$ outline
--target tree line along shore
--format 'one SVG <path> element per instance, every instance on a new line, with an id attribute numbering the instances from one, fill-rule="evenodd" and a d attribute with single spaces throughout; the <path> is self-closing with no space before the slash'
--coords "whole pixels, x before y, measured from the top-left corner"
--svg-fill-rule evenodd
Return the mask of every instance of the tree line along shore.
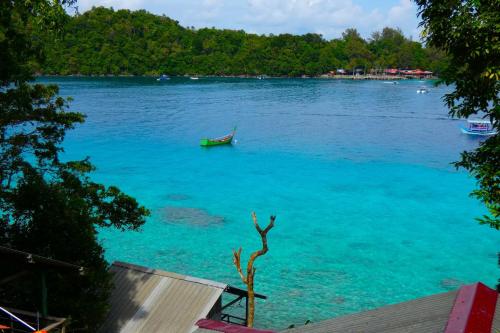
<path id="1" fill-rule="evenodd" d="M 194 75 L 198 78 L 225 78 L 229 79 L 233 78 L 246 79 L 277 79 L 298 78 L 305 79 L 309 78 L 316 79 L 353 80 L 374 80 L 395 81 L 412 79 L 425 80 L 435 80 L 439 78 L 437 76 L 431 75 L 425 77 L 403 76 L 376 74 L 344 74 L 323 74 L 321 75 L 312 76 L 304 75 L 295 77 L 283 75 L 281 76 L 257 75 Z M 107 77 L 111 78 L 116 77 L 130 77 L 157 78 L 157 74 L 149 75 L 117 74 L 91 74 L 87 75 L 79 74 L 46 74 L 39 72 L 34 76 L 41 77 L 101 77 L 99 78 Z M 194 76 L 185 73 L 184 75 L 175 75 L 168 78 L 183 78 L 188 79 Z"/>
<path id="2" fill-rule="evenodd" d="M 372 34 L 370 38 L 364 40 L 355 29 L 347 29 L 340 38 L 328 40 L 317 34 L 293 35 L 289 34 L 271 35 L 259 35 L 247 33 L 241 30 L 183 27 L 176 21 L 164 16 L 154 15 L 145 11 L 115 10 L 98 6 L 80 15 L 66 16 L 64 34 L 56 35 L 42 31 L 38 32 L 39 40 L 45 50 L 45 62 L 34 69 L 41 75 L 115 75 L 154 76 L 162 74 L 177 75 L 223 76 L 240 77 L 266 75 L 272 77 L 318 77 L 341 68 L 351 70 L 361 68 L 368 73 L 370 69 L 401 68 L 419 68 L 438 73 L 446 67 L 446 56 L 442 51 L 424 45 L 404 36 L 401 30 L 387 27 Z"/>

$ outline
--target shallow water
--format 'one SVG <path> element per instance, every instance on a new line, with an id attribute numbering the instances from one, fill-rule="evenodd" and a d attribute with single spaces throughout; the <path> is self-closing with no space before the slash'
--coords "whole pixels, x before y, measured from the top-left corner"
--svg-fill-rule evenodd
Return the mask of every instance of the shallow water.
<path id="1" fill-rule="evenodd" d="M 63 96 L 73 96 L 72 110 L 88 114 L 87 122 L 69 134 L 65 144 L 67 158 L 91 157 L 98 169 L 93 178 L 108 184 L 117 185 L 152 210 L 152 215 L 140 233 L 103 230 L 100 236 L 107 251 L 107 259 L 125 261 L 215 280 L 243 287 L 232 264 L 231 250 L 242 246 L 245 261 L 250 251 L 258 248 L 260 239 L 253 228 L 250 213 L 255 210 L 263 226 L 271 213 L 277 215 L 276 226 L 269 233 L 269 253 L 257 260 L 256 291 L 269 297 L 257 303 L 257 326 L 275 328 L 315 321 L 456 288 L 462 284 L 480 280 L 493 286 L 498 276 L 496 256 L 500 234 L 475 222 L 473 218 L 484 213 L 484 208 L 467 194 L 474 188 L 474 181 L 463 171 L 458 172 L 450 165 L 462 150 L 476 148 L 478 140 L 459 133 L 461 122 L 449 119 L 441 99 L 447 88 L 433 88 L 430 82 L 407 81 L 394 86 L 376 81 L 357 82 L 313 79 L 201 79 L 196 81 L 181 78 L 162 83 L 146 78 L 44 78 L 39 81 L 59 83 Z M 234 125 L 238 126 L 235 145 L 207 149 L 198 146 L 199 138 L 225 135 Z M 417 94 L 416 89 L 423 84 L 432 88 L 428 94 Z"/>

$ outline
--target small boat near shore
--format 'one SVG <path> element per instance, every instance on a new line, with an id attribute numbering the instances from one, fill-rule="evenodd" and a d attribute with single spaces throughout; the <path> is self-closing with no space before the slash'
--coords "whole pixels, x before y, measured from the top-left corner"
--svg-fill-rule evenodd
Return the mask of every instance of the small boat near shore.
<path id="1" fill-rule="evenodd" d="M 429 91 L 430 90 L 426 87 L 420 87 L 417 89 L 417 93 L 424 94 L 424 93 L 428 93 Z"/>
<path id="2" fill-rule="evenodd" d="M 190 79 L 193 80 L 199 80 L 199 77 L 195 76 L 191 76 Z"/>
<path id="3" fill-rule="evenodd" d="M 462 127 L 461 129 L 462 133 L 470 135 L 485 136 L 489 136 L 497 134 L 497 132 L 493 127 L 492 123 L 490 121 L 486 120 L 476 119 L 478 120 L 467 120 L 467 127 Z"/>
<path id="4" fill-rule="evenodd" d="M 200 146 L 207 147 L 221 145 L 227 144 L 231 144 L 236 131 L 236 126 L 231 133 L 227 135 L 217 138 L 212 139 L 206 138 L 201 139 L 200 144 Z"/>
<path id="5" fill-rule="evenodd" d="M 156 79 L 157 81 L 162 82 L 160 81 L 165 81 L 170 80 L 170 77 L 167 75 L 164 74 L 162 75 Z"/>

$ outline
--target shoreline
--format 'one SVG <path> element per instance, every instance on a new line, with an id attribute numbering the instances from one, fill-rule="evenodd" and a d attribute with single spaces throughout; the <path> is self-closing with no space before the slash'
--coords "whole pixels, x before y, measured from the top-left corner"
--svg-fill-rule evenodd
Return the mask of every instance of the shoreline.
<path id="1" fill-rule="evenodd" d="M 280 76 L 258 75 L 189 75 L 186 74 L 182 75 L 169 75 L 170 78 L 185 78 L 189 79 L 190 77 L 205 78 L 229 78 L 252 79 L 308 79 L 353 80 L 369 80 L 390 81 L 413 80 L 435 80 L 439 78 L 434 76 L 428 77 L 400 76 L 390 75 L 374 75 L 370 74 L 362 75 L 330 75 L 308 76 L 304 75 L 300 76 Z M 94 78 L 114 78 L 121 77 L 130 78 L 134 77 L 143 78 L 156 78 L 160 75 L 143 75 L 121 74 L 116 75 L 112 74 L 98 74 L 94 75 L 72 74 L 68 74 L 64 75 L 60 74 L 43 74 L 39 73 L 34 76 L 37 77 L 71 77 Z"/>

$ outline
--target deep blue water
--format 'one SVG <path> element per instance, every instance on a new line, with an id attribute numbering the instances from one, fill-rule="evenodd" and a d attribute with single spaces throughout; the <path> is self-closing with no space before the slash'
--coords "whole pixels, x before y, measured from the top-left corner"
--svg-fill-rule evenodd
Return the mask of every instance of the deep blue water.
<path id="1" fill-rule="evenodd" d="M 243 287 L 233 266 L 231 250 L 242 246 L 244 259 L 259 246 L 260 239 L 253 228 L 250 213 L 255 210 L 263 226 L 271 213 L 277 215 L 276 226 L 269 233 L 269 253 L 257 260 L 256 291 L 268 295 L 268 300 L 257 303 L 257 327 L 281 328 L 311 320 L 315 321 L 456 288 L 462 284 L 480 280 L 493 286 L 498 276 L 496 260 L 500 234 L 473 221 L 486 210 L 474 199 L 467 196 L 476 184 L 465 172 L 456 170 L 449 164 L 458 158 L 460 152 L 477 146 L 478 140 L 459 133 L 461 122 L 449 118 L 440 98 L 449 88 L 433 88 L 429 82 L 408 81 L 395 85 L 377 81 L 342 81 L 311 79 L 201 79 L 197 81 L 178 78 L 162 84 L 148 78 L 42 78 L 41 82 L 54 82 L 60 85 L 62 96 L 73 96 L 72 110 L 87 114 L 87 122 L 69 134 L 65 144 L 67 158 L 75 159 L 90 156 L 97 169 L 93 179 L 119 187 L 150 208 L 153 214 L 140 233 L 103 230 L 100 235 L 110 261 L 119 260 L 215 280 Z M 235 145 L 208 149 L 197 146 L 200 138 L 225 135 L 234 125 L 238 126 Z M 431 87 L 430 94 L 417 94 L 416 90 L 422 84 Z"/>

